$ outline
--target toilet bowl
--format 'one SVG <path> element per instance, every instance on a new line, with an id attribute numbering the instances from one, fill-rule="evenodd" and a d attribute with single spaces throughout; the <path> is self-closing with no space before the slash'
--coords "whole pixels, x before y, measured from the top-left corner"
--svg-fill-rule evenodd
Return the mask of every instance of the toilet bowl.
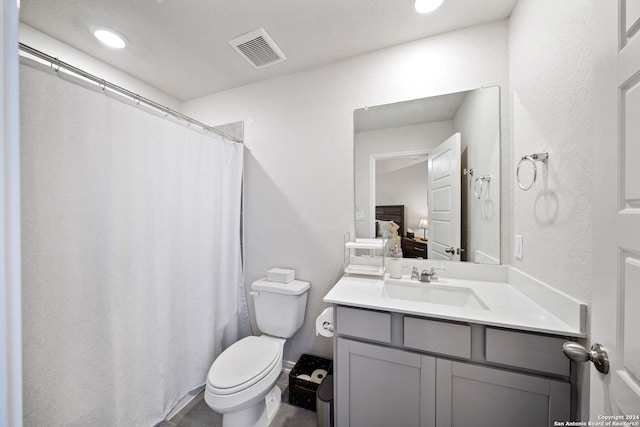
<path id="1" fill-rule="evenodd" d="M 210 408 L 223 415 L 223 427 L 267 427 L 279 409 L 281 390 L 275 385 L 282 369 L 284 341 L 293 335 L 302 325 L 306 308 L 306 299 L 309 286 L 308 282 L 296 281 L 285 284 L 263 280 L 253 282 L 252 287 L 258 327 L 264 334 L 260 336 L 249 336 L 238 341 L 221 353 L 213 363 L 208 373 L 205 391 L 205 401 Z"/>
<path id="2" fill-rule="evenodd" d="M 247 426 L 267 426 L 270 421 L 268 414 L 277 412 L 277 407 L 268 412 L 266 396 L 276 388 L 276 383 L 282 369 L 283 349 L 285 340 L 264 335 L 259 337 L 250 336 L 239 341 L 232 345 L 215 360 L 208 373 L 205 391 L 205 401 L 209 407 L 223 415 L 223 427 Z M 279 396 L 279 387 L 275 392 Z"/>

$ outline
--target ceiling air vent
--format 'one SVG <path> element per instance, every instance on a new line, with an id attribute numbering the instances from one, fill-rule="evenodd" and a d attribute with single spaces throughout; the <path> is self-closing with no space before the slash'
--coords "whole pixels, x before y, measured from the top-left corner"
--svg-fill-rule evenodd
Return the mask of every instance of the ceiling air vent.
<path id="1" fill-rule="evenodd" d="M 263 28 L 259 28 L 236 38 L 229 42 L 240 54 L 244 58 L 256 68 L 260 69 L 286 60 L 286 56 L 266 32 Z"/>

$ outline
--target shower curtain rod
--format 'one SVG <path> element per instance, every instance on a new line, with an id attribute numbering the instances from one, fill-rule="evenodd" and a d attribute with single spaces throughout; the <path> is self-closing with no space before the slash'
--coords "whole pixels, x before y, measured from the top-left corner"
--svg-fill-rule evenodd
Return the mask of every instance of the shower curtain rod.
<path id="1" fill-rule="evenodd" d="M 54 68 L 56 72 L 61 68 L 71 72 L 95 83 L 104 88 L 108 88 L 113 91 L 129 97 L 137 103 L 144 103 L 166 114 L 185 121 L 189 124 L 194 124 L 200 127 L 207 132 L 212 132 L 238 143 L 244 142 L 240 139 L 185 115 L 170 108 L 157 103 L 151 100 L 115 84 L 107 81 L 76 67 L 20 42 L 19 47 L 20 50 L 50 63 L 52 68 Z"/>

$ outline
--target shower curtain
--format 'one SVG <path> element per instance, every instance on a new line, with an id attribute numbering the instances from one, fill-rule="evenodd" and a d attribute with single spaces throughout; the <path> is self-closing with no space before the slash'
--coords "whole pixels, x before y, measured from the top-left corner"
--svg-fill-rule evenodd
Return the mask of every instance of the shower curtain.
<path id="1" fill-rule="evenodd" d="M 107 96 L 94 86 L 23 60 L 21 66 L 21 168 L 23 271 L 24 426 L 152 426 L 161 421 L 182 396 L 204 384 L 209 366 L 221 351 L 248 331 L 243 285 L 240 229 L 243 144 L 226 142 L 127 103 L 117 95 Z"/>

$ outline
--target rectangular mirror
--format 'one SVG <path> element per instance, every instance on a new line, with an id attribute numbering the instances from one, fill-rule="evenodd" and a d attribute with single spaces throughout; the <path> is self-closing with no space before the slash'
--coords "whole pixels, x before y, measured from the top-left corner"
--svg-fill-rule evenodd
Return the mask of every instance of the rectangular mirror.
<path id="1" fill-rule="evenodd" d="M 396 244 L 402 248 L 404 257 L 442 260 L 465 261 L 488 264 L 500 264 L 500 90 L 497 86 L 359 109 L 354 112 L 355 229 L 357 238 L 381 238 L 385 230 L 389 231 Z"/>

